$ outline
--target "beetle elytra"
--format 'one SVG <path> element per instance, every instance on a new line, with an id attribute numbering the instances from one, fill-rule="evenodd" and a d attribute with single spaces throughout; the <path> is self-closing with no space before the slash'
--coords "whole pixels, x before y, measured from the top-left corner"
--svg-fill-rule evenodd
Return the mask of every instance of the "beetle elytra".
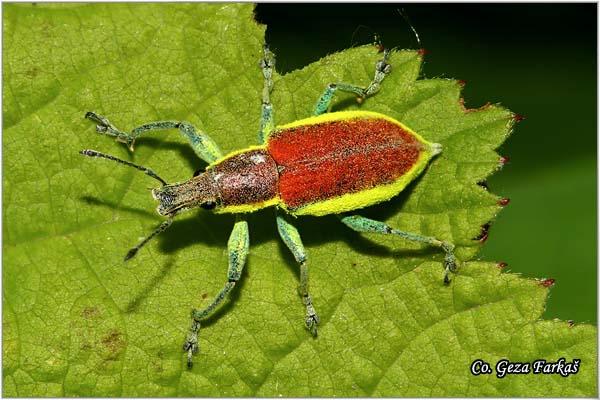
<path id="1" fill-rule="evenodd" d="M 96 130 L 126 144 L 132 152 L 136 138 L 142 134 L 165 129 L 177 129 L 188 139 L 196 154 L 209 164 L 205 171 L 186 181 L 169 184 L 150 169 L 92 150 L 80 151 L 83 155 L 108 159 L 136 168 L 161 182 L 162 186 L 151 190 L 153 198 L 158 201 L 157 212 L 167 219 L 127 254 L 125 260 L 132 258 L 149 240 L 169 227 L 175 216 L 186 210 L 199 207 L 218 213 L 236 213 L 237 217 L 228 242 L 229 265 L 226 283 L 208 306 L 200 310 L 193 309 L 191 328 L 184 344 L 188 366 L 192 367 L 192 357 L 198 350 L 198 335 L 201 321 L 210 316 L 233 289 L 240 278 L 249 250 L 249 230 L 244 214 L 266 207 L 275 207 L 277 211 L 276 222 L 280 236 L 292 253 L 300 268 L 300 294 L 306 309 L 305 326 L 315 336 L 319 320 L 308 289 L 308 271 L 307 256 L 298 231 L 285 216 L 336 214 L 345 225 L 358 232 L 389 234 L 439 247 L 445 252 L 444 282 L 449 283 L 449 273 L 457 267 L 453 244 L 435 238 L 397 230 L 382 222 L 346 213 L 391 199 L 401 191 L 422 172 L 431 159 L 442 151 L 441 145 L 429 142 L 400 122 L 386 115 L 367 111 L 327 112 L 336 91 L 350 92 L 363 99 L 375 94 L 392 67 L 387 62 L 391 51 L 385 50 L 382 59 L 376 63 L 374 77 L 368 86 L 363 87 L 342 83 L 330 83 L 317 101 L 312 117 L 275 127 L 270 95 L 273 88 L 272 73 L 275 61 L 273 53 L 265 46 L 260 66 L 264 77 L 264 83 L 258 145 L 223 155 L 214 141 L 187 122 L 163 121 L 144 124 L 128 133 L 119 130 L 104 117 L 90 111 L 85 116 L 97 124 Z"/>

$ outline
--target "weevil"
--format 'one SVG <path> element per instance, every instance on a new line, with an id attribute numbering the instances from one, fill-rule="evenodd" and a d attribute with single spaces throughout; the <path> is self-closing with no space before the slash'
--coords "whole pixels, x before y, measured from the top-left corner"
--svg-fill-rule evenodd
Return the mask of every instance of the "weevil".
<path id="1" fill-rule="evenodd" d="M 327 112 L 337 91 L 348 92 L 363 100 L 379 91 L 382 83 L 392 68 L 388 62 L 391 50 L 384 50 L 382 58 L 376 63 L 374 77 L 366 87 L 343 83 L 329 83 L 316 103 L 313 116 L 281 126 L 275 126 L 273 109 L 270 98 L 273 87 L 274 54 L 265 45 L 260 65 L 264 81 L 261 112 L 258 133 L 260 144 L 223 155 L 214 141 L 206 134 L 197 130 L 189 122 L 163 121 L 144 124 L 127 133 L 118 129 L 104 117 L 89 111 L 85 117 L 95 122 L 97 132 L 113 137 L 133 151 L 135 141 L 141 134 L 176 128 L 189 142 L 196 154 L 209 165 L 204 172 L 194 174 L 194 178 L 170 185 L 151 169 L 92 150 L 81 150 L 83 155 L 108 159 L 136 168 L 161 182 L 161 187 L 152 189 L 152 196 L 158 203 L 157 212 L 167 219 L 127 253 L 125 260 L 132 258 L 147 242 L 170 226 L 174 217 L 186 210 L 200 207 L 218 213 L 238 214 L 228 242 L 228 263 L 227 279 L 223 287 L 206 308 L 192 310 L 190 330 L 184 343 L 188 367 L 192 367 L 193 357 L 199 350 L 198 336 L 202 320 L 213 314 L 239 281 L 249 250 L 249 229 L 244 214 L 268 207 L 275 207 L 277 228 L 281 238 L 292 253 L 300 269 L 299 293 L 306 310 L 305 327 L 315 336 L 320 321 L 309 293 L 308 258 L 299 233 L 287 216 L 320 216 L 334 214 L 348 227 L 358 232 L 388 234 L 438 247 L 444 251 L 444 282 L 449 283 L 449 272 L 454 272 L 457 265 L 453 244 L 435 238 L 398 230 L 382 222 L 360 216 L 353 211 L 390 199 L 399 193 L 425 169 L 431 159 L 442 151 L 442 145 L 429 142 L 402 123 L 387 115 L 366 111 Z"/>

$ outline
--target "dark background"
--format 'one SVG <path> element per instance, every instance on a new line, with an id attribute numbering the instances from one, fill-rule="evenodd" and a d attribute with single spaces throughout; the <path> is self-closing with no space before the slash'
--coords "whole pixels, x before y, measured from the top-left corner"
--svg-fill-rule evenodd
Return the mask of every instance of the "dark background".
<path id="1" fill-rule="evenodd" d="M 498 152 L 511 158 L 505 169 L 488 180 L 490 190 L 512 200 L 490 227 L 488 240 L 480 254 L 482 259 L 508 262 L 509 270 L 530 277 L 557 279 L 543 317 L 597 323 L 597 252 L 596 99 L 597 81 L 596 4 L 334 4 L 259 4 L 256 8 L 256 20 L 267 25 L 267 41 L 276 53 L 279 73 L 285 73 L 304 66 L 326 55 L 352 46 L 372 43 L 375 33 L 381 37 L 386 47 L 424 48 L 428 51 L 422 73 L 423 78 L 441 77 L 466 80 L 463 96 L 468 107 L 475 108 L 488 102 L 499 103 L 526 117 Z M 408 18 L 420 37 L 420 45 L 402 13 Z"/>

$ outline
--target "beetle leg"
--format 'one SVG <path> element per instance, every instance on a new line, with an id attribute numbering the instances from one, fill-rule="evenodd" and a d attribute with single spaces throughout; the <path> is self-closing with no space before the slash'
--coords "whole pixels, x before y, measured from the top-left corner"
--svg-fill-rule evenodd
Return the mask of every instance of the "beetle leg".
<path id="1" fill-rule="evenodd" d="M 313 306 L 311 297 L 308 290 L 309 285 L 308 280 L 308 269 L 306 253 L 301 239 L 297 229 L 278 214 L 276 218 L 277 222 L 278 231 L 283 241 L 293 254 L 300 267 L 300 280 L 299 293 L 306 308 L 306 315 L 305 324 L 307 328 L 313 336 L 317 336 L 317 326 L 320 320 Z"/>
<path id="2" fill-rule="evenodd" d="M 274 129 L 273 108 L 270 99 L 270 92 L 272 91 L 273 85 L 272 75 L 275 65 L 275 57 L 266 44 L 265 44 L 263 49 L 264 53 L 263 58 L 260 62 L 259 65 L 262 70 L 264 80 L 264 84 L 262 94 L 262 100 L 261 117 L 259 127 L 259 141 L 261 144 L 265 143 L 269 133 Z"/>
<path id="3" fill-rule="evenodd" d="M 457 265 L 457 261 L 454 255 L 454 245 L 448 242 L 439 240 L 435 238 L 397 230 L 382 222 L 370 219 L 357 215 L 341 217 L 341 221 L 346 225 L 357 232 L 374 233 L 389 234 L 396 235 L 408 240 L 429 244 L 443 249 L 445 253 L 444 264 L 445 268 L 444 275 L 444 283 L 447 284 L 450 282 L 449 275 L 450 272 L 455 272 Z"/>
<path id="4" fill-rule="evenodd" d="M 330 83 L 325 90 L 317 102 L 314 111 L 314 115 L 320 115 L 327 112 L 336 91 L 342 91 L 356 94 L 359 100 L 361 101 L 379 91 L 381 84 L 387 74 L 391 72 L 391 65 L 387 63 L 388 58 L 391 50 L 387 49 L 384 52 L 383 58 L 376 63 L 374 77 L 367 87 L 365 88 L 350 84 L 344 83 Z"/>
<path id="5" fill-rule="evenodd" d="M 201 310 L 193 309 L 191 314 L 192 320 L 191 327 L 182 349 L 187 352 L 187 363 L 189 369 L 193 364 L 192 358 L 194 354 L 198 352 L 198 333 L 202 320 L 212 315 L 221 302 L 225 299 L 234 287 L 240 278 L 249 250 L 249 234 L 247 222 L 243 220 L 238 220 L 235 224 L 230 236 L 228 243 L 229 264 L 227 276 L 228 281 L 208 306 Z"/>
<path id="6" fill-rule="evenodd" d="M 133 151 L 135 140 L 141 135 L 148 132 L 171 129 L 179 129 L 180 133 L 188 139 L 196 154 L 207 163 L 211 163 L 222 156 L 222 154 L 215 142 L 207 135 L 201 132 L 196 132 L 195 128 L 189 122 L 167 121 L 160 121 L 148 123 L 135 128 L 129 133 L 118 130 L 108 119 L 93 112 L 88 112 L 84 117 L 93 121 L 97 124 L 96 128 L 97 132 L 114 137 L 119 142 L 125 143 L 130 150 Z"/>

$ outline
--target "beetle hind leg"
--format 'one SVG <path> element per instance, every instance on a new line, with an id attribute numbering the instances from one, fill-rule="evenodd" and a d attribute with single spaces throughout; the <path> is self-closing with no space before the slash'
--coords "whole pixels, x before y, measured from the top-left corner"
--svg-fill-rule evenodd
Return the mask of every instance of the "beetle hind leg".
<path id="1" fill-rule="evenodd" d="M 362 87 L 345 83 L 330 83 L 326 88 L 316 104 L 314 111 L 314 115 L 320 115 L 324 113 L 328 110 L 334 95 L 338 90 L 355 94 L 361 103 L 366 98 L 373 95 L 379 91 L 382 83 L 385 78 L 391 71 L 391 65 L 387 62 L 390 54 L 391 50 L 385 49 L 382 59 L 377 62 L 375 66 L 375 73 L 373 78 L 367 87 Z"/>
<path id="2" fill-rule="evenodd" d="M 444 276 L 443 280 L 444 284 L 450 284 L 450 279 L 449 274 L 455 272 L 457 268 L 457 260 L 454 254 L 455 246 L 451 243 L 444 241 L 435 238 L 398 230 L 391 227 L 383 222 L 370 219 L 357 215 L 345 216 L 340 218 L 343 223 L 350 228 L 358 232 L 387 234 L 396 235 L 408 240 L 429 244 L 440 248 L 445 252 L 444 263 Z"/>
<path id="3" fill-rule="evenodd" d="M 308 268 L 306 252 L 299 234 L 296 228 L 284 219 L 281 215 L 277 215 L 276 219 L 279 234 L 283 241 L 290 250 L 300 267 L 300 283 L 298 291 L 306 308 L 305 326 L 310 331 L 313 336 L 317 336 L 317 327 L 320 321 L 318 316 L 312 303 L 312 298 L 309 293 Z"/>
<path id="4" fill-rule="evenodd" d="M 261 119 L 259 125 L 259 142 L 262 144 L 266 142 L 269 134 L 274 128 L 273 107 L 270 98 L 270 94 L 273 88 L 273 81 L 272 77 L 275 66 L 275 57 L 266 44 L 263 46 L 263 57 L 260 62 L 259 65 L 262 71 L 264 79 L 264 84 L 262 94 Z"/>

